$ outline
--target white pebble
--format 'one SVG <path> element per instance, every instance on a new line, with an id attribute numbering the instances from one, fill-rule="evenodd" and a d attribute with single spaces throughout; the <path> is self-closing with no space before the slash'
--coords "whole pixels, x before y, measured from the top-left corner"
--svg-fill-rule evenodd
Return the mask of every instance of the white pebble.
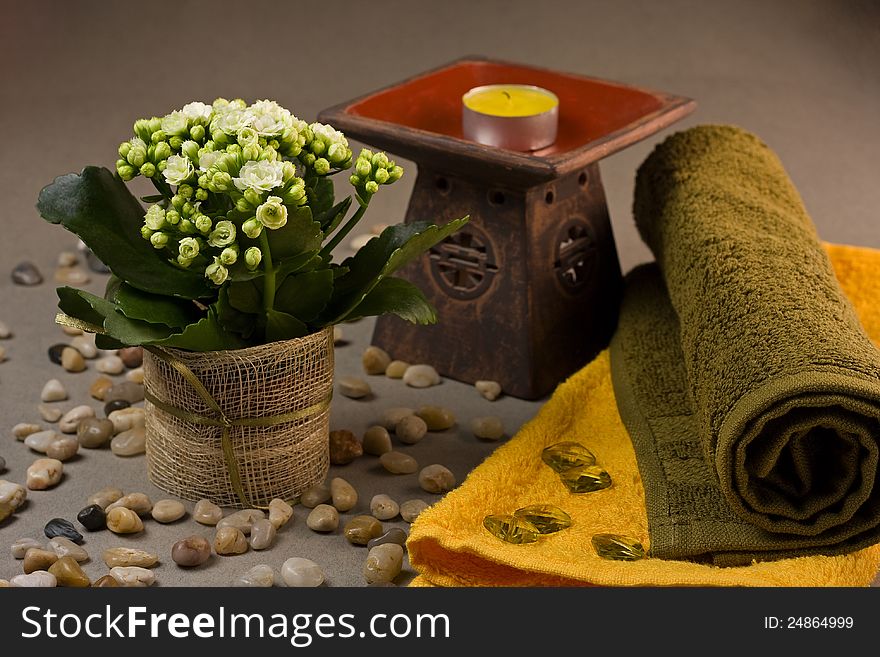
<path id="1" fill-rule="evenodd" d="M 96 416 L 95 411 L 92 407 L 85 405 L 80 405 L 67 412 L 61 419 L 59 423 L 59 429 L 64 433 L 75 433 L 79 424 L 83 419 Z"/>
<path id="2" fill-rule="evenodd" d="M 109 574 L 122 586 L 131 587 L 147 587 L 153 584 L 156 580 L 155 573 L 151 570 L 144 568 L 135 566 L 123 567 L 112 567 Z"/>
<path id="3" fill-rule="evenodd" d="M 399 514 L 399 504 L 387 494 L 374 495 L 370 503 L 371 514 L 376 518 L 380 520 L 389 520 L 395 517 Z"/>
<path id="4" fill-rule="evenodd" d="M 281 576 L 285 583 L 290 587 L 316 587 L 321 585 L 324 580 L 324 573 L 321 567 L 315 562 L 305 558 L 294 557 L 286 560 L 283 564 L 281 570 Z"/>
<path id="5" fill-rule="evenodd" d="M 114 434 L 118 434 L 125 431 L 138 427 L 145 427 L 145 412 L 143 408 L 137 407 L 129 407 L 111 412 L 108 418 L 113 424 L 114 428 Z"/>
<path id="6" fill-rule="evenodd" d="M 34 433 L 41 431 L 42 429 L 40 425 L 32 423 L 17 423 L 12 430 L 13 436 L 19 441 L 23 441 L 28 436 Z"/>
<path id="7" fill-rule="evenodd" d="M 96 370 L 102 373 L 113 375 L 121 374 L 125 369 L 124 363 L 120 357 L 115 355 L 111 355 L 105 356 L 96 361 L 95 366 Z"/>
<path id="8" fill-rule="evenodd" d="M 62 401 L 68 399 L 68 394 L 63 384 L 57 379 L 50 379 L 44 386 L 41 393 L 41 400 L 44 402 Z"/>
<path id="9" fill-rule="evenodd" d="M 10 550 L 14 559 L 23 559 L 27 551 L 32 548 L 43 549 L 43 544 L 40 542 L 32 538 L 21 538 L 14 541 L 11 545 Z"/>
<path id="10" fill-rule="evenodd" d="M 38 570 L 28 574 L 23 574 L 17 575 L 10 580 L 10 584 L 14 587 L 18 587 L 49 588 L 57 586 L 57 580 L 55 576 L 47 571 Z"/>
<path id="11" fill-rule="evenodd" d="M 45 454 L 49 446 L 61 436 L 59 434 L 52 430 L 46 430 L 31 434 L 25 438 L 24 443 L 26 446 L 35 451 L 40 453 Z"/>
<path id="12" fill-rule="evenodd" d="M 275 573 L 271 566 L 264 564 L 258 564 L 251 568 L 244 574 L 232 581 L 232 587 L 272 587 L 275 580 Z"/>
<path id="13" fill-rule="evenodd" d="M 499 417 L 495 416 L 482 417 L 474 418 L 471 423 L 471 428 L 474 435 L 478 438 L 489 440 L 500 440 L 504 435 L 504 429 L 502 421 Z"/>
<path id="14" fill-rule="evenodd" d="M 126 380 L 139 384 L 143 384 L 144 378 L 144 370 L 141 366 L 128 371 L 125 375 Z"/>
<path id="15" fill-rule="evenodd" d="M 495 401 L 500 396 L 502 389 L 498 382 L 489 380 L 479 380 L 481 381 L 476 381 L 474 385 L 477 391 L 486 399 L 490 401 Z"/>
<path id="16" fill-rule="evenodd" d="M 27 479 L 27 487 L 32 490 L 44 490 L 52 487 L 58 484 L 62 478 L 63 470 L 63 466 L 62 462 L 56 459 L 45 458 L 43 459 L 38 459 L 28 468 L 26 473 Z"/>
<path id="17" fill-rule="evenodd" d="M 338 379 L 339 391 L 345 396 L 354 399 L 359 399 L 367 396 L 371 394 L 371 386 L 365 381 L 357 377 L 349 376 L 343 376 Z"/>
<path id="18" fill-rule="evenodd" d="M 434 367 L 424 364 L 417 364 L 408 367 L 402 378 L 405 384 L 417 388 L 426 388 L 440 383 L 441 379 Z"/>
<path id="19" fill-rule="evenodd" d="M 42 420 L 49 423 L 57 423 L 63 415 L 63 411 L 59 408 L 45 404 L 40 404 L 37 408 Z"/>
<path id="20" fill-rule="evenodd" d="M 88 335 L 83 335 L 75 337 L 71 340 L 70 345 L 79 351 L 84 358 L 89 359 L 93 359 L 97 357 L 98 351 L 95 345 L 93 337 Z"/>

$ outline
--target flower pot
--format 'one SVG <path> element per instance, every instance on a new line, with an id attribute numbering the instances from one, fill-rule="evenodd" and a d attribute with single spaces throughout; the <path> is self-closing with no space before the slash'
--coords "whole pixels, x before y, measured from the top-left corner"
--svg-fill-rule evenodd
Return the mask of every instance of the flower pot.
<path id="1" fill-rule="evenodd" d="M 309 487 L 324 480 L 329 466 L 329 404 L 332 393 L 334 360 L 332 326 L 305 337 L 237 350 L 206 352 L 192 352 L 175 349 L 144 350 L 144 373 L 148 471 L 151 482 L 172 494 L 190 500 L 208 499 L 222 506 L 264 506 L 275 497 L 290 500 Z"/>

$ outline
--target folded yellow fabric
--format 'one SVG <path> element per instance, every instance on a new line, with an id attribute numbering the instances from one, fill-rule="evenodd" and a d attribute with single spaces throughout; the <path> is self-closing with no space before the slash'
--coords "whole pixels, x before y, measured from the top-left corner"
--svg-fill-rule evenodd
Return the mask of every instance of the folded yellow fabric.
<path id="1" fill-rule="evenodd" d="M 601 560 L 590 546 L 593 534 L 609 532 L 637 537 L 648 548 L 648 529 L 644 491 L 631 441 L 619 417 L 611 383 L 607 350 L 558 388 L 532 421 L 470 474 L 463 484 L 421 515 L 413 525 L 408 545 L 411 564 L 420 574 L 413 585 L 460 586 L 568 586 L 589 585 L 622 586 L 867 586 L 880 568 L 880 545 L 839 556 L 809 556 L 726 568 L 692 562 L 649 559 L 633 562 Z M 856 247 L 828 245 L 828 251 L 841 286 L 853 304 L 866 331 L 875 343 L 880 343 L 880 251 Z M 530 545 L 509 545 L 490 534 L 481 526 L 485 515 L 509 513 L 520 507 L 540 503 L 552 503 L 571 514 L 573 526 Z M 541 449 L 564 440 L 579 440 L 591 448 L 614 480 L 612 488 L 587 494 L 570 494 L 556 474 L 540 460 Z"/>

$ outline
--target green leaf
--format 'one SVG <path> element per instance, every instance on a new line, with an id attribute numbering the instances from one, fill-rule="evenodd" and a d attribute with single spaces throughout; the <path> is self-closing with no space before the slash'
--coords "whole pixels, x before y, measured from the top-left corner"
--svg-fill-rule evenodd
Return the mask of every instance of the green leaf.
<path id="1" fill-rule="evenodd" d="M 291 274 L 300 272 L 311 271 L 318 268 L 323 264 L 323 260 L 319 255 L 319 251 L 309 251 L 290 258 L 286 259 L 280 263 L 276 262 L 276 279 L 279 283 L 283 282 L 284 278 Z"/>
<path id="2" fill-rule="evenodd" d="M 235 282 L 228 285 L 227 291 L 229 304 L 237 310 L 246 313 L 258 314 L 262 312 L 262 286 L 257 284 L 252 281 Z"/>
<path id="3" fill-rule="evenodd" d="M 323 239 L 323 234 L 320 224 L 313 220 L 311 211 L 308 206 L 303 206 L 289 213 L 286 225 L 280 229 L 274 230 L 266 229 L 273 261 L 278 261 L 291 256 L 295 256 L 307 252 L 319 250 Z"/>
<path id="4" fill-rule="evenodd" d="M 126 346 L 125 344 L 106 334 L 97 334 L 95 337 L 95 344 L 98 349 L 109 350 L 113 350 L 120 349 Z"/>
<path id="5" fill-rule="evenodd" d="M 168 338 L 174 331 L 168 327 L 128 318 L 119 311 L 117 306 L 112 302 L 82 290 L 67 287 L 58 289 L 59 307 L 66 313 L 88 322 L 102 326 L 105 332 L 115 339 L 127 345 L 136 345 L 145 344 Z M 86 310 L 83 304 L 88 305 L 92 310 Z"/>
<path id="6" fill-rule="evenodd" d="M 249 346 L 246 342 L 238 336 L 225 330 L 219 321 L 214 306 L 209 309 L 208 314 L 199 321 L 186 327 L 183 332 L 172 335 L 162 340 L 155 341 L 153 344 L 201 352 L 206 351 L 215 351 L 237 349 Z"/>
<path id="7" fill-rule="evenodd" d="M 305 322 L 313 320 L 326 306 L 333 292 L 334 275 L 332 269 L 323 269 L 314 271 L 288 276 L 277 290 L 274 307 Z"/>
<path id="8" fill-rule="evenodd" d="M 377 239 L 372 239 L 353 256 L 343 261 L 342 265 L 349 268 L 349 272 L 337 280 L 332 300 L 319 322 L 323 325 L 336 323 L 346 318 L 366 297 L 379 282 L 425 252 L 460 228 L 468 221 L 468 216 L 440 226 L 433 225 L 426 222 L 417 222 L 409 224 L 400 224 L 386 228 Z"/>
<path id="9" fill-rule="evenodd" d="M 330 178 L 324 177 L 318 177 L 315 181 L 314 186 L 307 185 L 307 196 L 308 204 L 316 218 L 321 215 L 329 211 L 334 204 L 335 192 L 334 184 Z"/>
<path id="10" fill-rule="evenodd" d="M 214 305 L 217 315 L 217 319 L 225 330 L 230 332 L 240 334 L 246 341 L 252 336 L 257 328 L 258 322 L 258 315 L 241 312 L 232 306 L 228 297 L 228 288 L 223 286 L 220 290 L 217 302 Z"/>
<path id="11" fill-rule="evenodd" d="M 266 342 L 271 342 L 290 339 L 303 336 L 309 333 L 308 327 L 301 321 L 293 316 L 281 311 L 271 309 L 266 312 L 267 319 L 266 330 Z"/>
<path id="12" fill-rule="evenodd" d="M 153 195 L 144 196 L 140 198 L 141 201 L 147 203 L 157 203 L 161 201 L 166 199 L 165 195 L 159 194 Z"/>
<path id="13" fill-rule="evenodd" d="M 69 316 L 98 327 L 103 327 L 104 315 L 93 307 L 82 295 L 82 291 L 78 289 L 64 286 L 56 289 L 59 300 L 58 306 L 60 310 Z"/>
<path id="14" fill-rule="evenodd" d="M 121 281 L 110 300 L 114 301 L 125 316 L 131 319 L 136 319 L 180 329 L 199 320 L 203 315 L 191 300 L 187 300 L 144 292 Z"/>
<path id="15" fill-rule="evenodd" d="M 122 181 L 105 168 L 89 166 L 79 174 L 68 174 L 57 178 L 40 192 L 37 209 L 48 222 L 61 225 L 81 238 L 102 262 L 106 264 L 115 274 L 137 288 L 159 294 L 169 294 L 189 299 L 209 297 L 214 293 L 201 274 L 176 267 L 169 262 L 141 236 L 140 229 L 143 224 L 144 210 Z"/>
<path id="16" fill-rule="evenodd" d="M 436 323 L 437 319 L 436 311 L 416 286 L 402 278 L 388 277 L 382 279 L 366 296 L 356 308 L 344 318 L 349 321 L 363 317 L 381 315 L 387 313 L 392 313 L 412 323 L 425 325 Z"/>
<path id="17" fill-rule="evenodd" d="M 340 224 L 349 210 L 352 203 L 352 196 L 347 198 L 321 214 L 315 216 L 315 220 L 321 224 L 325 237 L 331 234 Z"/>

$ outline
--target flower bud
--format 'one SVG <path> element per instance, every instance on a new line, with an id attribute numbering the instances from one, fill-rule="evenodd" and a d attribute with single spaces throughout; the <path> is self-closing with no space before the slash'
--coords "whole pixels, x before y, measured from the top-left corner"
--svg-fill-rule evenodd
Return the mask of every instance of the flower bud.
<path id="1" fill-rule="evenodd" d="M 369 194 L 375 194 L 378 190 L 378 184 L 374 181 L 371 180 L 366 183 L 364 187 L 365 191 Z"/>
<path id="2" fill-rule="evenodd" d="M 192 140 L 187 140 L 182 143 L 181 148 L 181 152 L 188 157 L 191 161 L 197 161 L 198 159 L 199 148 L 200 148 L 199 144 Z M 170 145 L 169 147 L 169 155 L 170 153 Z"/>
<path id="3" fill-rule="evenodd" d="M 193 221 L 198 231 L 205 235 L 207 235 L 211 232 L 212 228 L 212 220 L 207 216 L 198 212 L 193 219 Z"/>
<path id="4" fill-rule="evenodd" d="M 399 166 L 395 165 L 389 171 L 389 177 L 388 184 L 395 182 L 401 178 L 403 174 L 403 168 Z"/>
<path id="5" fill-rule="evenodd" d="M 315 155 L 311 153 L 305 152 L 306 153 L 301 153 L 300 158 L 301 162 L 307 167 L 311 167 L 314 163 L 316 159 Z"/>
<path id="6" fill-rule="evenodd" d="M 365 159 L 371 162 L 374 154 L 370 149 L 363 148 L 359 154 L 358 159 Z"/>
<path id="7" fill-rule="evenodd" d="M 150 141 L 151 136 L 155 129 L 151 124 L 150 120 L 146 119 L 138 119 L 133 126 L 133 132 L 137 137 L 146 142 Z"/>
<path id="8" fill-rule="evenodd" d="M 330 164 L 327 159 L 321 157 L 316 160 L 313 166 L 314 171 L 318 175 L 327 175 L 330 170 Z"/>
<path id="9" fill-rule="evenodd" d="M 228 173 L 220 171 L 214 174 L 211 180 L 209 189 L 216 192 L 222 192 L 227 191 L 232 188 L 232 176 Z"/>
<path id="10" fill-rule="evenodd" d="M 133 167 L 128 164 L 123 160 L 117 160 L 117 172 L 121 179 L 125 181 L 129 181 L 137 176 L 137 170 Z"/>
<path id="11" fill-rule="evenodd" d="M 282 204 L 282 199 L 276 196 L 269 196 L 266 202 L 258 207 L 256 215 L 256 219 L 266 227 L 273 230 L 278 229 L 286 225 L 288 212 L 286 207 Z"/>
<path id="12" fill-rule="evenodd" d="M 251 144 L 244 147 L 241 152 L 242 158 L 246 161 L 256 160 L 260 159 L 261 151 L 260 147 L 255 144 Z"/>
<path id="13" fill-rule="evenodd" d="M 387 170 L 382 167 L 375 172 L 374 177 L 375 181 L 380 185 L 386 183 L 389 178 L 389 174 Z"/>
<path id="14" fill-rule="evenodd" d="M 121 159 L 125 159 L 132 146 L 130 142 L 126 141 L 126 142 L 121 143 L 118 149 L 118 153 Z"/>
<path id="15" fill-rule="evenodd" d="M 155 176 L 157 172 L 156 167 L 153 163 L 147 162 L 140 167 L 140 173 L 147 178 L 151 178 Z"/>
<path id="16" fill-rule="evenodd" d="M 171 209 L 165 212 L 165 221 L 169 224 L 173 226 L 178 224 L 181 220 L 180 214 L 174 209 Z"/>
<path id="17" fill-rule="evenodd" d="M 133 166 L 139 168 L 145 163 L 147 153 L 146 146 L 141 144 L 132 144 L 126 156 L 127 162 Z"/>
<path id="18" fill-rule="evenodd" d="M 173 150 L 179 150 L 183 143 L 183 138 L 179 136 L 173 136 L 168 140 L 170 145 Z"/>
<path id="19" fill-rule="evenodd" d="M 221 263 L 226 266 L 231 266 L 237 261 L 239 253 L 239 248 L 237 244 L 234 244 L 223 249 L 219 257 Z"/>
<path id="20" fill-rule="evenodd" d="M 359 176 L 357 175 L 351 175 L 349 179 L 350 184 L 354 186 L 358 186 L 360 184 L 361 180 Z"/>
<path id="21" fill-rule="evenodd" d="M 208 191 L 200 187 L 195 192 L 195 198 L 199 201 L 203 201 L 207 200 L 208 196 Z"/>
<path id="22" fill-rule="evenodd" d="M 186 258 L 180 255 L 178 255 L 177 260 L 178 264 L 185 268 L 188 268 L 191 264 L 193 260 L 192 258 Z"/>
<path id="23" fill-rule="evenodd" d="M 205 276 L 215 284 L 219 286 L 223 284 L 227 279 L 229 273 L 226 267 L 222 264 L 218 258 L 215 258 L 213 263 L 209 265 L 205 270 Z"/>
<path id="24" fill-rule="evenodd" d="M 230 221 L 226 220 L 222 220 L 217 222 L 214 228 L 211 232 L 209 236 L 208 242 L 210 246 L 217 248 L 227 247 L 235 241 L 236 235 L 236 230 L 235 225 Z"/>
<path id="25" fill-rule="evenodd" d="M 166 247 L 168 243 L 169 239 L 168 234 L 161 232 L 155 232 L 150 236 L 150 241 L 153 247 L 157 249 L 161 249 Z"/>
<path id="26" fill-rule="evenodd" d="M 262 150 L 259 156 L 259 160 L 264 160 L 273 162 L 278 161 L 279 155 L 275 149 L 271 146 L 267 145 Z"/>
<path id="27" fill-rule="evenodd" d="M 181 210 L 186 202 L 185 198 L 179 194 L 175 194 L 171 200 L 172 207 L 179 211 Z"/>
<path id="28" fill-rule="evenodd" d="M 296 177 L 296 167 L 292 162 L 288 161 L 284 161 L 282 165 L 282 180 L 286 182 Z"/>
<path id="29" fill-rule="evenodd" d="M 193 194 L 193 189 L 191 185 L 187 184 L 181 184 L 177 190 L 177 194 L 188 200 L 192 198 Z"/>
<path id="30" fill-rule="evenodd" d="M 259 135 L 256 130 L 250 127 L 244 127 L 239 130 L 237 136 L 237 141 L 242 147 L 253 146 L 259 146 Z"/>
<path id="31" fill-rule="evenodd" d="M 248 200 L 243 196 L 235 200 L 235 207 L 239 212 L 246 213 L 252 212 L 254 210 L 254 206 L 248 202 Z"/>
<path id="32" fill-rule="evenodd" d="M 234 154 L 238 155 L 242 153 L 242 147 L 236 143 L 231 143 L 226 148 L 227 153 Z"/>
<path id="33" fill-rule="evenodd" d="M 242 230 L 249 238 L 254 239 L 259 237 L 263 229 L 263 225 L 256 217 L 252 217 L 244 222 L 242 225 Z"/>
<path id="34" fill-rule="evenodd" d="M 179 255 L 190 260 L 198 256 L 200 248 L 198 240 L 192 237 L 187 237 L 180 240 L 178 244 L 179 250 Z"/>
<path id="35" fill-rule="evenodd" d="M 387 155 L 383 152 L 376 152 L 371 159 L 371 162 L 374 167 L 380 168 L 384 168 L 388 165 L 389 161 Z"/>
<path id="36" fill-rule="evenodd" d="M 250 247 L 245 251 L 244 258 L 246 266 L 249 270 L 255 270 L 260 264 L 262 257 L 261 250 L 257 247 Z"/>
<path id="37" fill-rule="evenodd" d="M 349 158 L 350 151 L 341 144 L 335 143 L 331 144 L 327 152 L 327 157 L 331 163 L 340 163 Z"/>
<path id="38" fill-rule="evenodd" d="M 190 127 L 190 135 L 192 139 L 198 142 L 202 142 L 206 134 L 205 129 L 202 125 L 198 124 Z"/>
<path id="39" fill-rule="evenodd" d="M 198 232 L 193 222 L 188 219 L 181 219 L 178 225 L 178 229 L 181 233 L 190 235 L 194 234 Z"/>
<path id="40" fill-rule="evenodd" d="M 141 234 L 143 238 L 148 240 L 152 237 L 153 232 L 150 228 L 145 225 L 141 227 Z"/>
<path id="41" fill-rule="evenodd" d="M 149 140 L 154 144 L 156 144 L 161 141 L 166 141 L 167 137 L 166 133 L 160 129 L 158 129 L 152 133 Z"/>
<path id="42" fill-rule="evenodd" d="M 358 176 L 362 178 L 367 178 L 370 174 L 372 170 L 372 166 L 367 158 L 359 157 L 355 166 L 355 170 Z"/>
<path id="43" fill-rule="evenodd" d="M 154 231 L 159 231 L 166 227 L 166 211 L 159 204 L 155 204 L 150 206 L 144 216 L 144 224 L 150 229 Z"/>
<path id="44" fill-rule="evenodd" d="M 191 217 L 195 210 L 194 206 L 188 201 L 183 204 L 183 205 L 180 211 L 183 216 L 188 218 Z"/>
<path id="45" fill-rule="evenodd" d="M 326 146 L 323 141 L 319 139 L 315 139 L 310 145 L 309 147 L 312 153 L 313 153 L 317 156 L 323 155 L 324 151 L 326 150 Z"/>

